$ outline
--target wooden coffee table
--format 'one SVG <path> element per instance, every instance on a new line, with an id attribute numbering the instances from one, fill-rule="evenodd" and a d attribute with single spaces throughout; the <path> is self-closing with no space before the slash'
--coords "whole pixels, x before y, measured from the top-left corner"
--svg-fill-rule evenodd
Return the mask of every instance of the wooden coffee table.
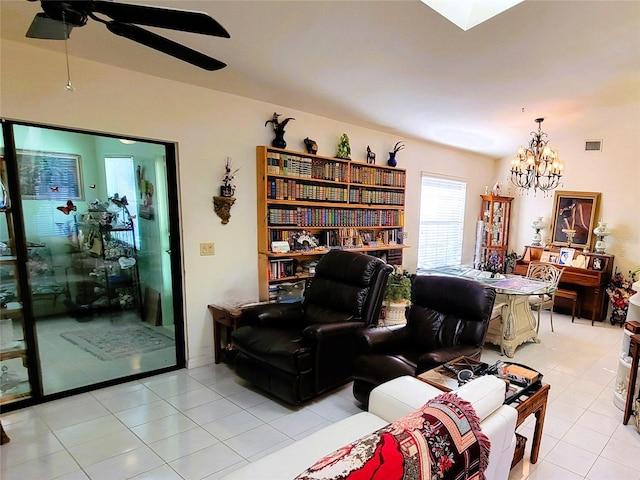
<path id="1" fill-rule="evenodd" d="M 550 385 L 542 382 L 541 386 L 535 390 L 526 392 L 522 394 L 515 400 L 509 404 L 517 410 L 518 418 L 517 416 L 516 428 L 520 426 L 531 414 L 535 415 L 536 419 L 534 434 L 531 444 L 531 451 L 530 460 L 532 464 L 537 463 L 539 452 L 546 411 Z M 417 376 L 418 379 L 427 383 L 445 392 L 449 392 L 458 388 L 458 383 L 444 367 L 441 366 L 425 372 Z M 452 361 L 456 362 L 463 359 L 459 358 Z"/>

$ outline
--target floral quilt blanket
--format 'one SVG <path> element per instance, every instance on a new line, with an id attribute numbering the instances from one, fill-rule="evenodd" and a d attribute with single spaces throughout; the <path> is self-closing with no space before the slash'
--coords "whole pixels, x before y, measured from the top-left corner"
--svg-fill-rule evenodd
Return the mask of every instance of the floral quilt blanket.
<path id="1" fill-rule="evenodd" d="M 297 480 L 485 480 L 484 472 L 487 468 L 491 441 L 481 432 L 480 421 L 471 404 L 452 393 L 445 393 L 427 402 L 424 406 L 388 425 L 324 457 L 294 479 Z"/>

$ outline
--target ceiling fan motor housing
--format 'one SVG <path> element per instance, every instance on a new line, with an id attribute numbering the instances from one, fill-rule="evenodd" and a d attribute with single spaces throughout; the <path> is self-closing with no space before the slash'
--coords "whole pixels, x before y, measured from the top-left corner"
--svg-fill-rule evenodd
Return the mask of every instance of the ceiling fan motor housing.
<path id="1" fill-rule="evenodd" d="M 77 27 L 84 26 L 87 22 L 87 17 L 86 10 L 82 7 L 90 2 L 77 1 L 75 2 L 68 2 L 48 0 L 42 0 L 41 3 L 43 10 L 48 17 L 54 20 L 60 21 L 72 26 Z"/>

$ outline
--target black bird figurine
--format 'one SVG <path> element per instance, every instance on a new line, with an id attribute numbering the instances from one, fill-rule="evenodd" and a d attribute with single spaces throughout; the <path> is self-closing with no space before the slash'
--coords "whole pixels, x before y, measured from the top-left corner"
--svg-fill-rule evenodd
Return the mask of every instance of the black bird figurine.
<path id="1" fill-rule="evenodd" d="M 272 119 L 265 122 L 265 126 L 272 122 L 275 135 L 272 145 L 274 147 L 283 149 L 286 148 L 286 142 L 284 139 L 284 129 L 290 120 L 296 120 L 292 117 L 289 117 L 280 122 L 278 118 L 282 115 L 274 112 Z"/>

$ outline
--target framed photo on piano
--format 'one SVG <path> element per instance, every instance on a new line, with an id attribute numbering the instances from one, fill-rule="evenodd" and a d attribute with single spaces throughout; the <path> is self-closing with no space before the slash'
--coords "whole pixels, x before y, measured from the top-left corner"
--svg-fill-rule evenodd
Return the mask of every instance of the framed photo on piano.
<path id="1" fill-rule="evenodd" d="M 591 260 L 591 264 L 590 266 L 592 270 L 597 271 L 603 271 L 605 268 L 606 263 L 604 259 L 600 257 L 596 256 L 593 256 Z"/>

